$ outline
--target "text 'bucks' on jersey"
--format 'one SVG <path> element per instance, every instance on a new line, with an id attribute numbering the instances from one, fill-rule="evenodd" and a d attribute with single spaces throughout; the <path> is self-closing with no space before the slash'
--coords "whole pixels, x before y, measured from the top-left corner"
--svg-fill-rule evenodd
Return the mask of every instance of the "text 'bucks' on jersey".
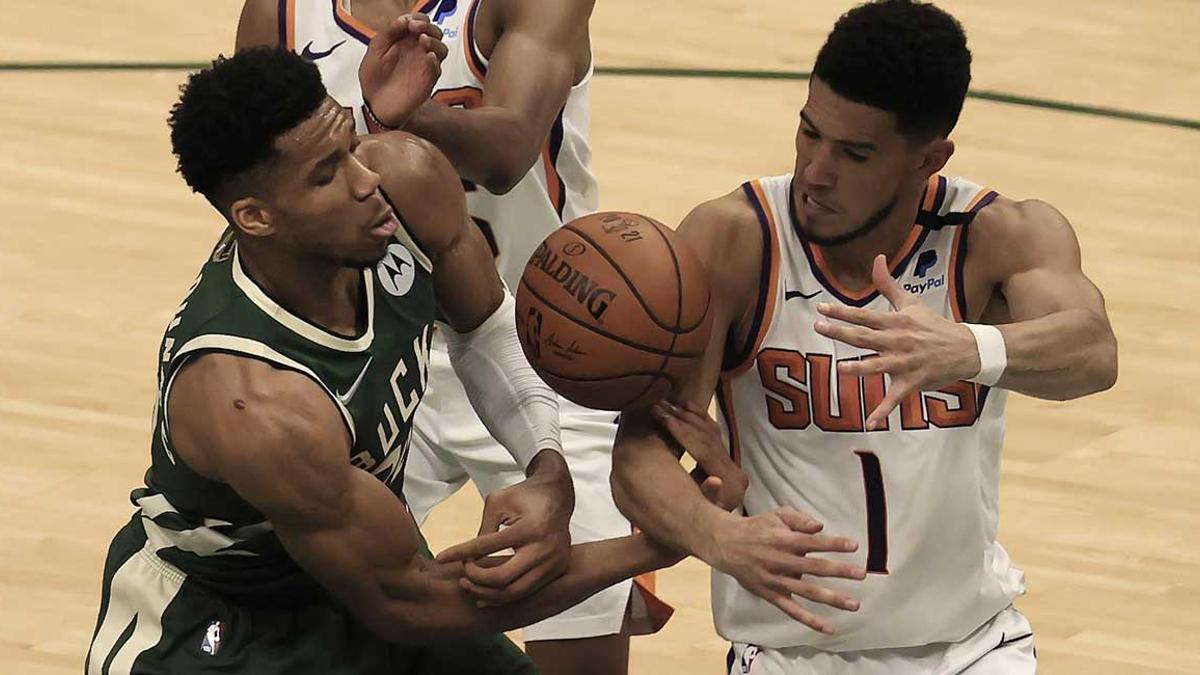
<path id="1" fill-rule="evenodd" d="M 743 506 L 752 515 L 787 505 L 808 513 L 825 524 L 824 533 L 849 537 L 861 543 L 855 554 L 821 554 L 865 566 L 869 572 L 864 582 L 826 578 L 822 583 L 859 599 L 862 608 L 854 614 L 802 600 L 806 607 L 838 628 L 835 636 L 814 632 L 740 586 L 731 576 L 713 572 L 713 600 L 717 629 L 728 640 L 775 648 L 807 646 L 834 651 L 892 648 L 957 641 L 1009 605 L 1023 590 L 1021 575 L 997 541 L 999 468 L 1006 392 L 963 381 L 906 397 L 879 431 L 865 432 L 865 417 L 883 399 L 889 382 L 881 375 L 865 378 L 838 374 L 837 363 L 869 357 L 871 352 L 823 337 L 814 331 L 818 301 L 888 312 L 891 304 L 873 288 L 859 294 L 840 287 L 826 268 L 821 250 L 806 240 L 793 214 L 791 174 L 748 182 L 742 189 L 757 215 L 764 243 L 762 289 L 750 338 L 740 354 L 728 354 L 718 389 L 720 419 L 731 452 L 751 479 Z M 941 316 L 962 321 L 966 310 L 962 283 L 968 233 L 974 214 L 997 196 L 963 179 L 934 176 L 928 183 L 918 218 L 900 252 L 891 260 L 891 272 L 899 285 Z"/>
<path id="2" fill-rule="evenodd" d="M 314 581 L 291 560 L 276 537 L 271 523 L 228 485 L 197 474 L 180 459 L 172 446 L 167 410 L 173 379 L 187 361 L 207 353 L 220 352 L 259 360 L 306 375 L 327 394 L 340 413 L 353 444 L 346 461 L 375 475 L 399 496 L 412 419 L 424 393 L 428 378 L 428 354 L 435 309 L 430 261 L 402 227 L 389 244 L 383 261 L 362 271 L 367 326 L 361 336 L 347 337 L 331 333 L 280 307 L 244 271 L 232 229 L 225 232 L 171 322 L 161 343 L 151 462 L 143 487 L 132 494 L 153 552 L 191 578 L 224 594 L 300 602 L 319 591 Z"/>
<path id="3" fill-rule="evenodd" d="M 490 243 L 501 275 L 510 288 L 516 288 L 526 262 L 541 241 L 563 223 L 598 210 L 598 185 L 590 170 L 591 152 L 589 143 L 591 67 L 583 79 L 571 88 L 566 102 L 556 118 L 538 160 L 511 191 L 499 196 L 464 180 L 469 213 Z M 279 0 L 280 42 L 317 65 L 330 96 L 353 112 L 358 133 L 367 133 L 358 69 L 374 31 L 348 13 L 339 0 Z M 489 64 L 475 40 L 474 28 L 478 10 L 488 0 L 429 0 L 414 10 L 426 13 L 443 31 L 448 53 L 432 99 L 450 107 L 473 108 L 480 106 Z"/>

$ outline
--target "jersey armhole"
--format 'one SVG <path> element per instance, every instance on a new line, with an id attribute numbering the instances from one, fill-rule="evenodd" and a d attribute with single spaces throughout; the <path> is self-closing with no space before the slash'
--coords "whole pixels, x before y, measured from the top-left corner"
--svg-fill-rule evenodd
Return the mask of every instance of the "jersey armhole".
<path id="1" fill-rule="evenodd" d="M 175 378 L 187 361 L 207 353 L 222 353 L 259 360 L 276 367 L 294 371 L 307 376 L 327 395 L 338 411 L 349 435 L 351 449 L 355 446 L 357 441 L 353 416 L 333 391 L 308 367 L 276 351 L 266 344 L 242 337 L 220 334 L 209 334 L 196 337 L 184 344 L 178 351 L 170 366 L 162 392 L 161 411 L 163 418 L 162 439 L 169 454 L 174 455 L 170 435 L 169 410 L 169 397 Z"/>
<path id="2" fill-rule="evenodd" d="M 735 336 L 731 333 L 727 338 L 722 371 L 741 372 L 753 362 L 755 355 L 772 323 L 778 293 L 779 261 L 778 230 L 760 181 L 750 181 L 741 186 L 756 215 L 760 227 L 762 240 L 762 254 L 756 304 L 747 338 L 741 348 L 736 347 Z"/>

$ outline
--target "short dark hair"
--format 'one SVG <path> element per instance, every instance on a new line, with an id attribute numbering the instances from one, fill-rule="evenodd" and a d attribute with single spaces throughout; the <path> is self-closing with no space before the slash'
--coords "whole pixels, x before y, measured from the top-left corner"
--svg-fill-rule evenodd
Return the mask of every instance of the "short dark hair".
<path id="1" fill-rule="evenodd" d="M 277 155 L 275 139 L 313 114 L 328 96 L 316 66 L 286 49 L 279 47 L 260 47 L 241 52 L 232 57 L 218 57 L 211 66 L 190 75 L 169 115 L 172 149 L 178 161 L 178 171 L 189 186 L 221 209 L 222 194 L 236 176 Z"/>
<path id="2" fill-rule="evenodd" d="M 840 17 L 817 56 L 813 73 L 839 95 L 852 101 L 895 113 L 899 133 L 921 140 L 948 135 L 957 122 L 970 81 L 971 57 L 962 25 L 952 16 L 931 4 L 906 0 L 881 0 L 858 5 Z"/>

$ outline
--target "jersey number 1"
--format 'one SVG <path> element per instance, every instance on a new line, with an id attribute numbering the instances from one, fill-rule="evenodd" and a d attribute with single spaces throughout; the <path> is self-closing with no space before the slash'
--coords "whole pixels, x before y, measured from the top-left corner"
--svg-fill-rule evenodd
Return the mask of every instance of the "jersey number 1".
<path id="1" fill-rule="evenodd" d="M 886 497 L 881 467 L 878 457 L 873 452 L 857 449 L 855 453 L 859 458 L 862 468 L 867 511 L 867 573 L 888 574 L 887 564 L 888 548 Z"/>

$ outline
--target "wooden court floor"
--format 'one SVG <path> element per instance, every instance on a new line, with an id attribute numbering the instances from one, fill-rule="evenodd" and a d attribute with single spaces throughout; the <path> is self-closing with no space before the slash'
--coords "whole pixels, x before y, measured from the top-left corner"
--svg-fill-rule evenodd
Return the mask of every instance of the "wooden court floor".
<path id="1" fill-rule="evenodd" d="M 31 675 L 78 673 L 95 618 L 100 568 L 109 537 L 131 512 L 127 497 L 146 467 L 156 342 L 222 224 L 174 175 L 164 120 L 183 71 L 119 72 L 76 70 L 0 73 L 0 673 Z M 1077 226 L 1087 271 L 1105 293 L 1121 349 L 1121 379 L 1113 390 L 1082 401 L 1053 403 L 1013 397 L 1003 466 L 1001 538 L 1027 576 L 1029 593 L 1017 604 L 1033 621 L 1045 673 L 1200 673 L 1200 394 L 1189 387 L 1199 380 L 1200 219 L 1193 206 L 1200 191 L 1200 130 L 972 99 L 955 135 L 959 149 L 948 170 L 1017 197 L 1038 197 L 1058 206 Z M 696 203 L 728 191 L 747 178 L 787 172 L 804 81 L 600 76 L 594 82 L 594 141 L 604 207 L 646 212 L 674 224 Z M 1182 118 L 1200 119 L 1200 53 L 1192 39 L 1200 29 L 1200 3 L 1187 0 L 1036 2 L 946 2 L 966 26 L 975 56 L 975 89 Z M 765 0 L 753 3 L 599 0 L 593 28 L 598 65 L 806 71 L 826 31 L 849 2 Z M 0 62 L 202 61 L 230 48 L 240 0 L 208 0 L 204 3 L 77 0 L 71 3 L 4 3 Z M 690 560 L 660 574 L 660 589 L 680 611 L 663 633 L 633 643 L 633 673 L 720 673 L 725 646 L 712 630 L 706 568 Z M 427 530 L 435 549 L 471 535 L 477 525 L 479 498 L 466 489 L 436 512 Z"/>

